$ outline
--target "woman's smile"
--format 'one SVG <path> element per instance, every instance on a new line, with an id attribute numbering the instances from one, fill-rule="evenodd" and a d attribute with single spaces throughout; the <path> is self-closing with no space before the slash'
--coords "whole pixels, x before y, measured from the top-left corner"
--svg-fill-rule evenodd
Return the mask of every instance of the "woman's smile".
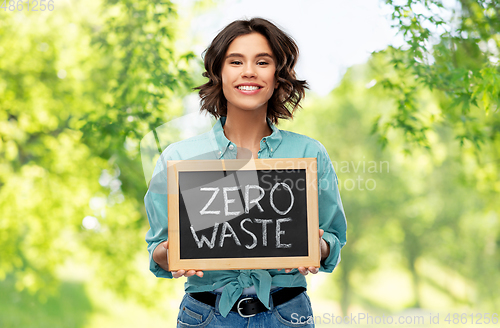
<path id="1" fill-rule="evenodd" d="M 258 93 L 262 88 L 263 87 L 259 85 L 254 83 L 244 83 L 236 87 L 242 94 L 249 95 L 253 95 Z"/>

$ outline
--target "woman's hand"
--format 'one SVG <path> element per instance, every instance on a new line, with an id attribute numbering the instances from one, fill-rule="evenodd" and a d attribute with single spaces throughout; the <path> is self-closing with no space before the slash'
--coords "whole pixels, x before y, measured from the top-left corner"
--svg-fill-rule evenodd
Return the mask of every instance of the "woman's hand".
<path id="1" fill-rule="evenodd" d="M 160 267 L 166 271 L 169 271 L 168 262 L 168 240 L 167 240 L 156 247 L 153 253 L 153 259 Z M 203 277 L 203 271 L 189 270 L 180 270 L 176 271 L 172 271 L 173 278 L 179 278 L 183 276 L 188 277 L 195 275 L 195 274 L 200 277 Z"/>
<path id="2" fill-rule="evenodd" d="M 322 261 L 328 257 L 330 250 L 328 243 L 323 239 L 322 238 L 324 231 L 323 229 L 319 229 L 320 245 L 321 261 Z M 305 276 L 306 275 L 310 272 L 313 274 L 317 274 L 319 272 L 319 268 L 310 266 L 312 267 L 299 267 L 297 268 L 299 272 Z M 291 272 L 292 268 L 289 268 L 284 270 L 287 273 Z M 279 269 L 278 271 L 282 270 L 283 269 Z"/>
<path id="3" fill-rule="evenodd" d="M 174 278 L 179 278 L 183 276 L 188 277 L 192 276 L 196 274 L 199 278 L 203 277 L 203 271 L 189 270 L 179 270 L 177 271 L 172 271 L 172 274 Z"/>

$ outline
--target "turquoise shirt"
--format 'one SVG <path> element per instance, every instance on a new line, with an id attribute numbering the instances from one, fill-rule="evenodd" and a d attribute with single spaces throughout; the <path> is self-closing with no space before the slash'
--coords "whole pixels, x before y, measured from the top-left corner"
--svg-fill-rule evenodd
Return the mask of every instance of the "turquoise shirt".
<path id="1" fill-rule="evenodd" d="M 330 245 L 330 255 L 321 263 L 320 271 L 331 273 L 339 263 L 341 248 L 346 244 L 346 219 L 339 192 L 337 177 L 327 151 L 321 143 L 306 136 L 279 129 L 268 120 L 272 133 L 261 140 L 258 158 L 317 158 L 318 172 L 318 188 L 319 228 L 324 230 L 323 239 Z M 209 132 L 169 145 L 163 152 L 156 165 L 150 185 L 145 197 L 145 205 L 150 226 L 146 236 L 150 258 L 150 269 L 157 277 L 172 278 L 172 273 L 164 270 L 153 261 L 152 254 L 157 246 L 168 239 L 166 160 L 217 159 L 235 159 L 237 154 L 237 146 L 226 138 L 223 131 L 225 117 L 221 117 Z M 289 273 L 275 269 L 267 270 L 239 270 L 205 271 L 202 278 L 196 276 L 188 277 L 185 286 L 185 292 L 196 292 L 211 291 L 224 286 L 219 305 L 219 311 L 225 318 L 233 305 L 241 295 L 244 288 L 255 286 L 258 298 L 269 308 L 269 296 L 271 285 L 278 287 L 306 287 L 305 277 L 295 268 Z"/>

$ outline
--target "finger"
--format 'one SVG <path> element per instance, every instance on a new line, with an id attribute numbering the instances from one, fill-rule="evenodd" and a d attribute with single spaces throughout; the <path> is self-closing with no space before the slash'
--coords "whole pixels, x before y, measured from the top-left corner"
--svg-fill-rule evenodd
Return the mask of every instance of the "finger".
<path id="1" fill-rule="evenodd" d="M 201 278 L 202 276 L 203 278 L 204 272 L 202 271 L 198 271 L 197 270 L 196 275 Z"/>
<path id="2" fill-rule="evenodd" d="M 195 275 L 196 273 L 196 271 L 194 270 L 188 270 L 184 275 L 185 277 L 189 277 Z"/>
<path id="3" fill-rule="evenodd" d="M 311 272 L 313 274 L 317 274 L 319 272 L 319 268 L 314 267 L 310 267 L 308 268 L 309 272 Z"/>
<path id="4" fill-rule="evenodd" d="M 180 270 L 172 272 L 173 277 L 176 278 L 182 277 L 185 273 L 185 270 Z"/>
<path id="5" fill-rule="evenodd" d="M 284 270 L 286 271 L 284 272 L 288 273 L 292 271 L 292 270 L 293 269 L 289 268 Z"/>
<path id="6" fill-rule="evenodd" d="M 319 236 L 321 239 L 324 233 L 324 230 L 323 229 L 319 229 Z"/>
<path id="7" fill-rule="evenodd" d="M 169 244 L 168 239 L 166 242 L 162 243 L 162 246 L 166 249 L 168 249 L 168 242 Z"/>
<path id="8" fill-rule="evenodd" d="M 308 270 L 304 267 L 298 267 L 298 271 L 303 275 L 304 275 L 304 276 L 308 274 Z"/>

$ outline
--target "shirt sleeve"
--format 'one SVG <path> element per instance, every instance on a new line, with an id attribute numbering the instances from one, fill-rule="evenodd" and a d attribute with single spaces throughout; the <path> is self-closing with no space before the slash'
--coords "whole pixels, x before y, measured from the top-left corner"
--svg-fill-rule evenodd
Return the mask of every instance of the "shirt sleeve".
<path id="1" fill-rule="evenodd" d="M 146 234 L 146 241 L 148 245 L 147 249 L 149 253 L 150 270 L 154 273 L 156 277 L 173 278 L 172 273 L 161 268 L 153 259 L 153 253 L 157 246 L 168 239 L 168 217 L 167 186 L 166 157 L 162 154 L 156 164 L 149 187 L 144 199 L 146 211 L 150 227 L 149 231 Z"/>
<path id="2" fill-rule="evenodd" d="M 323 239 L 329 244 L 330 252 L 327 258 L 321 262 L 320 271 L 331 273 L 339 263 L 341 259 L 341 249 L 346 243 L 346 233 L 347 227 L 345 214 L 342 203 L 338 187 L 338 179 L 326 149 L 323 146 L 318 155 L 318 194 L 319 216 L 319 227 L 324 230 Z"/>

